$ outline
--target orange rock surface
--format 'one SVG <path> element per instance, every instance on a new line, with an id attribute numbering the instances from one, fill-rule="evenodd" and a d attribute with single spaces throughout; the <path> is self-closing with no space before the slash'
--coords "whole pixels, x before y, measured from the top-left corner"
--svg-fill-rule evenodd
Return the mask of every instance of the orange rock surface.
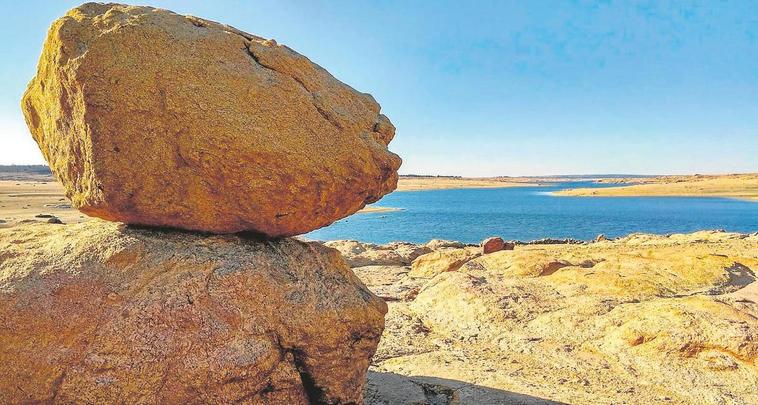
<path id="1" fill-rule="evenodd" d="M 316 243 L 305 243 L 290 239 L 259 241 L 233 236 L 203 236 L 190 233 L 131 229 L 115 223 L 95 220 L 73 225 L 23 224 L 0 230 L 0 403 L 254 403 L 259 404 L 360 403 L 367 369 L 383 329 L 386 305 L 369 291 L 348 268 L 338 252 Z"/>

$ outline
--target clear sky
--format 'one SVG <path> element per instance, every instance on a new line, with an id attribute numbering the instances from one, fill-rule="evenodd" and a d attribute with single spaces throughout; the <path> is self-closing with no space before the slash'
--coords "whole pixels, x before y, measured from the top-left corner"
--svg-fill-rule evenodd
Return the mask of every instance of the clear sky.
<path id="1" fill-rule="evenodd" d="M 153 1 L 148 4 L 223 22 L 285 44 L 307 56 L 356 89 L 373 94 L 399 130 L 390 148 L 404 158 L 402 174 L 513 175 L 621 173 L 652 174 L 758 172 L 758 1 L 646 2 L 624 1 L 309 1 Z M 44 163 L 23 122 L 18 102 L 33 73 L 49 23 L 79 2 L 26 0 L 21 2 L 3 0 L 0 33 L 5 40 L 0 52 L 0 164 Z"/>

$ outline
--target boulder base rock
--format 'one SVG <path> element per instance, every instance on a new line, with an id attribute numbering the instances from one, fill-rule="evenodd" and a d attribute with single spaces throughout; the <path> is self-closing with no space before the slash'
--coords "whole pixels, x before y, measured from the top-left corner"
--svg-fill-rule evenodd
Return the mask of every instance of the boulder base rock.
<path id="1" fill-rule="evenodd" d="M 137 230 L 100 220 L 74 225 L 28 224 L 0 230 L 0 381 L 0 403 L 116 403 L 126 401 L 136 403 L 360 403 L 367 369 L 383 329 L 386 304 L 367 290 L 345 264 L 338 252 L 316 243 L 304 243 L 289 239 L 261 242 L 233 236 L 203 237 L 187 233 Z"/>
<path id="2" fill-rule="evenodd" d="M 222 233 L 254 231 L 271 236 L 289 236 L 309 232 L 353 213 L 395 189 L 400 158 L 386 149 L 396 130 L 371 96 L 352 89 L 303 56 L 284 46 L 218 23 L 148 7 L 86 3 L 51 24 L 35 76 L 21 101 L 27 124 L 56 177 L 63 183 L 74 206 L 89 215 L 113 221 Z"/>

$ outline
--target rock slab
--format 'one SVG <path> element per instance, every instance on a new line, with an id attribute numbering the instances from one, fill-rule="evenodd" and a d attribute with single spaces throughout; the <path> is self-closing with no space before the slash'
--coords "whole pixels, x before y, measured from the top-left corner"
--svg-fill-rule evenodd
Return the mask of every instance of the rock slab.
<path id="1" fill-rule="evenodd" d="M 599 243 L 581 244 L 555 244 L 554 240 L 519 246 L 512 251 L 500 251 L 470 259 L 454 271 L 441 271 L 463 253 L 446 247 L 417 259 L 431 277 L 414 277 L 393 271 L 362 267 L 353 269 L 371 290 L 383 295 L 414 284 L 417 292 L 390 300 L 385 329 L 372 366 L 364 397 L 367 405 L 380 405 L 400 403 L 448 404 L 616 403 L 639 404 L 758 404 L 758 236 L 717 231 L 703 231 L 690 234 L 656 235 L 635 234 Z"/>
<path id="2" fill-rule="evenodd" d="M 132 224 L 152 225 L 218 233 L 253 231 L 270 236 L 289 236 L 305 233 L 347 216 L 395 189 L 400 158 L 386 149 L 396 130 L 372 96 L 354 90 L 302 55 L 285 46 L 221 24 L 160 9 L 113 4 L 89 3 L 73 9 L 52 24 L 47 36 L 37 70 L 22 99 L 22 108 L 30 131 L 74 206 L 89 216 Z"/>
<path id="3" fill-rule="evenodd" d="M 202 237 L 190 233 L 137 230 L 97 220 L 75 225 L 28 224 L 0 230 L 0 362 L 0 403 L 230 403 L 234 402 L 264 404 L 361 403 L 366 372 L 384 327 L 385 303 L 369 292 L 349 269 L 337 251 L 315 243 L 305 243 L 294 240 L 256 241 L 235 236 Z"/>

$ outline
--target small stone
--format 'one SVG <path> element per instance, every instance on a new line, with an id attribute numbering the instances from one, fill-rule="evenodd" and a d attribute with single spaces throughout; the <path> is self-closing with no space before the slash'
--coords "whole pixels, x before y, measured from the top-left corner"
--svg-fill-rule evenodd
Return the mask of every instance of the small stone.
<path id="1" fill-rule="evenodd" d="M 481 246 L 482 248 L 483 254 L 487 254 L 499 251 L 504 250 L 505 246 L 505 242 L 502 238 L 498 237 L 490 237 L 481 242 Z"/>

